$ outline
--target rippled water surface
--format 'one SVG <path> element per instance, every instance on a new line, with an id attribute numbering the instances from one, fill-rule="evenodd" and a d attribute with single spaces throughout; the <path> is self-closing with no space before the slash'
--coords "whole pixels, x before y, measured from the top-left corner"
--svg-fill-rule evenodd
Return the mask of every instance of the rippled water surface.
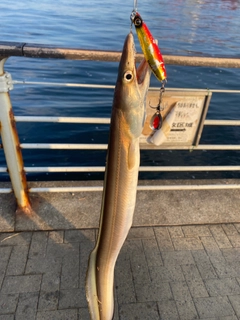
<path id="1" fill-rule="evenodd" d="M 2 0 L 0 4 L 1 20 L 1 41 L 43 44 L 77 48 L 121 51 L 124 39 L 129 31 L 130 25 L 129 17 L 133 6 L 133 1 L 68 0 L 48 1 L 27 0 L 22 2 Z M 167 54 L 240 57 L 240 1 L 218 0 L 213 1 L 205 0 L 138 0 L 138 10 L 154 35 L 158 40 L 162 53 Z M 51 115 L 74 116 L 93 116 L 106 117 L 110 116 L 113 90 L 85 89 L 80 88 L 27 85 L 15 85 L 11 95 L 15 115 Z M 10 57 L 7 62 L 5 69 L 10 72 L 15 80 L 52 82 L 115 84 L 118 64 L 113 63 Z M 18 128 L 21 142 L 65 142 L 72 143 L 95 142 L 108 143 L 108 126 L 56 124 L 19 123 Z M 182 67 L 167 66 L 168 78 L 167 87 L 239 89 L 240 77 L 240 69 Z M 239 152 L 206 152 L 153 151 L 141 153 L 141 161 L 143 165 L 176 165 L 239 164 Z M 25 166 L 90 165 L 104 165 L 106 153 L 93 151 L 23 150 Z M 213 119 L 240 119 L 240 110 L 239 95 L 214 94 L 207 117 Z M 222 129 L 214 128 L 204 128 L 201 143 L 239 143 L 240 129 L 227 127 Z M 67 178 L 72 179 L 99 178 L 99 175 L 91 175 L 69 174 L 64 176 L 54 174 L 49 177 L 55 179 Z M 202 173 L 188 175 L 177 173 L 173 177 L 203 177 Z M 3 154 L 0 150 L 0 166 L 6 165 Z M 160 86 L 153 76 L 151 82 L 151 86 Z M 167 175 L 154 174 L 146 177 L 161 178 Z M 41 176 L 31 176 L 31 178 L 44 179 L 48 178 L 45 174 Z M 141 51 L 136 37 L 137 52 Z M 7 179 L 6 175 L 0 175 L 1 180 Z M 236 177 L 236 173 L 229 175 Z"/>

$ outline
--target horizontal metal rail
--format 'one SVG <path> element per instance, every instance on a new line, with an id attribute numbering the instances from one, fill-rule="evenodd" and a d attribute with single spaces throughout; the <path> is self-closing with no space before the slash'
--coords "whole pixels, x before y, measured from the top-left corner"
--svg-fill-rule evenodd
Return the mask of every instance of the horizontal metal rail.
<path id="1" fill-rule="evenodd" d="M 107 150 L 108 145 L 106 144 L 69 144 L 47 143 L 23 143 L 19 145 L 23 149 L 50 149 L 77 150 Z M 240 145 L 207 145 L 189 146 L 185 146 L 178 145 L 174 146 L 171 146 L 171 150 L 240 150 Z M 141 150 L 162 150 L 166 148 L 170 149 L 169 148 L 166 144 L 166 146 L 162 145 L 161 148 L 154 145 L 140 145 Z"/>
<path id="2" fill-rule="evenodd" d="M 229 166 L 225 165 L 227 166 L 140 166 L 139 171 L 142 172 L 174 172 L 179 171 L 177 172 L 194 171 L 240 171 L 240 166 Z M 29 173 L 42 172 L 49 172 L 47 173 L 56 172 L 105 172 L 105 167 L 103 166 L 87 166 L 89 167 L 83 166 L 85 167 L 24 167 L 25 172 Z M 5 167 L 1 167 L 0 172 L 7 172 L 7 168 Z"/>
<path id="3" fill-rule="evenodd" d="M 41 143 L 24 143 L 19 146 L 23 149 L 64 149 L 71 150 L 69 149 L 86 150 L 90 150 L 88 149 L 95 150 L 106 150 L 107 148 L 107 144 L 67 144 Z"/>
<path id="4" fill-rule="evenodd" d="M 58 117 L 36 116 L 16 116 L 15 118 L 17 122 L 43 122 L 66 123 L 74 123 L 97 124 L 110 124 L 110 118 L 102 118 L 68 117 Z M 23 143 L 19 146 L 24 149 L 58 149 L 71 150 L 75 149 L 80 150 L 107 150 L 107 144 L 75 144 L 41 143 Z M 171 149 L 176 150 L 236 150 L 240 150 L 240 145 L 199 145 L 195 147 L 189 146 L 183 146 L 179 145 L 177 146 L 172 146 Z M 205 120 L 204 125 L 218 126 L 222 125 L 227 126 L 240 126 L 240 120 Z M 157 148 L 153 145 L 141 145 L 141 149 L 154 150 Z M 166 149 L 167 147 L 162 146 L 161 149 Z"/>
<path id="5" fill-rule="evenodd" d="M 45 116 L 15 116 L 15 120 L 18 122 L 44 122 L 63 123 L 77 123 L 96 124 L 110 124 L 110 118 L 97 118 L 77 117 L 63 117 Z"/>
<path id="6" fill-rule="evenodd" d="M 50 82 L 45 82 L 27 81 L 20 81 L 14 80 L 13 79 L 12 84 L 17 85 L 15 84 L 28 85 L 46 86 L 69 87 L 76 87 L 94 89 L 92 88 L 99 89 L 113 89 L 116 87 L 113 85 L 108 85 L 90 84 L 72 83 L 68 83 Z"/>
<path id="7" fill-rule="evenodd" d="M 12 80 L 12 84 L 23 85 L 29 85 L 46 86 L 50 86 L 71 87 L 77 87 L 88 88 L 93 89 L 91 88 L 100 89 L 113 89 L 114 91 L 115 85 L 107 85 L 91 84 L 73 83 L 69 83 L 49 82 L 44 82 L 28 81 Z M 225 93 L 234 94 L 232 93 L 240 94 L 240 90 L 235 90 L 219 89 L 200 89 L 180 88 L 171 88 L 167 87 L 169 88 L 165 88 L 165 91 L 172 91 L 179 90 L 187 92 L 199 91 L 200 92 L 206 92 L 206 90 L 209 90 L 210 92 L 217 93 Z M 156 91 L 154 90 L 159 91 L 159 87 L 150 87 L 151 90 Z"/>
<path id="8" fill-rule="evenodd" d="M 181 171 L 238 171 L 240 170 L 240 166 L 140 166 L 139 171 L 142 172 L 160 172 Z M 25 167 L 25 171 L 28 172 L 102 172 L 106 171 L 104 166 L 101 167 L 47 167 Z"/>
<path id="9" fill-rule="evenodd" d="M 137 191 L 174 191 L 195 190 L 213 190 L 236 189 L 240 189 L 240 184 L 214 184 L 210 185 L 143 185 L 137 185 Z M 103 192 L 103 186 L 86 186 L 84 187 L 37 187 L 29 188 L 29 193 L 40 193 L 49 192 L 58 193 L 91 192 Z M 8 187 L 4 189 L 0 189 L 0 193 L 11 193 L 14 191 Z"/>
<path id="10" fill-rule="evenodd" d="M 12 193 L 13 191 L 13 189 L 9 188 L 0 188 L 0 193 Z"/>
<path id="11" fill-rule="evenodd" d="M 137 186 L 137 190 L 140 191 L 159 191 L 188 190 L 210 190 L 231 189 L 240 189 L 240 185 L 238 184 L 217 184 L 213 185 L 143 185 L 145 186 L 139 185 Z M 103 191 L 103 187 L 101 186 L 91 186 L 89 187 L 51 187 L 47 188 L 41 187 L 43 188 L 30 188 L 29 191 L 30 193 L 37 192 L 90 192 Z"/>
<path id="12" fill-rule="evenodd" d="M 189 171 L 193 172 L 204 171 L 240 171 L 240 166 L 229 166 L 224 166 L 140 166 L 139 171 L 142 172 L 184 172 Z M 73 167 L 69 167 L 24 167 L 24 171 L 27 173 L 34 173 L 45 172 L 49 173 L 60 172 L 64 173 L 69 172 L 105 172 L 105 166 L 95 166 Z M 7 172 L 7 167 L 0 167 L 0 172 Z"/>
<path id="13" fill-rule="evenodd" d="M 204 125 L 215 126 L 240 126 L 240 120 L 211 120 L 206 119 L 204 122 Z"/>
<path id="14" fill-rule="evenodd" d="M 0 42 L 0 56 L 4 57 L 13 56 L 20 56 L 36 58 L 56 58 L 76 60 L 113 61 L 119 61 L 121 56 L 121 52 L 111 51 L 87 50 L 83 49 L 71 48 L 63 48 L 55 46 L 49 46 L 45 45 L 14 42 Z M 207 66 L 227 68 L 240 68 L 240 58 L 224 57 L 214 57 L 192 56 L 167 55 L 163 55 L 166 64 L 172 65 L 195 66 Z M 138 62 L 142 60 L 144 54 L 136 54 L 136 61 Z"/>
<path id="15" fill-rule="evenodd" d="M 64 117 L 44 116 L 15 116 L 15 120 L 18 122 L 42 122 L 63 123 L 77 123 L 96 124 L 110 124 L 110 118 L 98 118 L 76 117 Z M 207 118 L 204 122 L 204 125 L 218 126 L 239 126 L 240 124 L 240 120 L 208 120 Z"/>

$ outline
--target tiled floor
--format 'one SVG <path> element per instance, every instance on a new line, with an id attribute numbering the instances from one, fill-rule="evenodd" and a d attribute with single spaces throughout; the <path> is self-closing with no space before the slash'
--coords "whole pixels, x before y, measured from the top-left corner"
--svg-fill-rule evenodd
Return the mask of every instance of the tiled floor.
<path id="1" fill-rule="evenodd" d="M 156 319 L 173 320 L 212 319 L 231 320 L 240 319 L 240 224 L 167 227 L 132 228 L 117 261 L 115 276 L 115 320 L 152 320 Z M 0 233 L 0 320 L 68 320 L 89 319 L 87 305 L 85 298 L 85 279 L 88 257 L 95 241 L 96 230 L 75 230 L 43 232 Z"/>

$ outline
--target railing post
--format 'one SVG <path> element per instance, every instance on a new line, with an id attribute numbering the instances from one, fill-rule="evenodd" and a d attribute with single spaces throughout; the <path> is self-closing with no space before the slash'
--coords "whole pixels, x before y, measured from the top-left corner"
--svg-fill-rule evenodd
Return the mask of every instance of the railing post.
<path id="1" fill-rule="evenodd" d="M 9 174 L 12 184 L 13 189 L 17 202 L 18 207 L 17 212 L 21 211 L 27 214 L 31 214 L 31 207 L 29 198 L 28 191 L 26 176 L 24 169 L 22 154 L 20 146 L 19 139 L 17 131 L 16 124 L 13 112 L 10 98 L 9 91 L 13 88 L 10 74 L 4 71 L 4 64 L 8 57 L 0 57 L 0 131 L 1 137 Z"/>

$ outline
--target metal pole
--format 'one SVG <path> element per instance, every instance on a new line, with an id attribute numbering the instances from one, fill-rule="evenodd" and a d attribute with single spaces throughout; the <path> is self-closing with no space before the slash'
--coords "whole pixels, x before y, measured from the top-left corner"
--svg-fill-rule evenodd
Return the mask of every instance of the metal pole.
<path id="1" fill-rule="evenodd" d="M 27 214 L 31 214 L 31 209 L 26 178 L 20 144 L 16 127 L 16 124 L 12 108 L 9 92 L 12 88 L 11 75 L 4 71 L 4 63 L 6 62 L 7 58 L 0 57 L 0 132 L 2 139 L 2 143 L 4 151 L 8 169 L 14 192 L 17 202 L 18 207 L 17 212 L 23 212 Z"/>

